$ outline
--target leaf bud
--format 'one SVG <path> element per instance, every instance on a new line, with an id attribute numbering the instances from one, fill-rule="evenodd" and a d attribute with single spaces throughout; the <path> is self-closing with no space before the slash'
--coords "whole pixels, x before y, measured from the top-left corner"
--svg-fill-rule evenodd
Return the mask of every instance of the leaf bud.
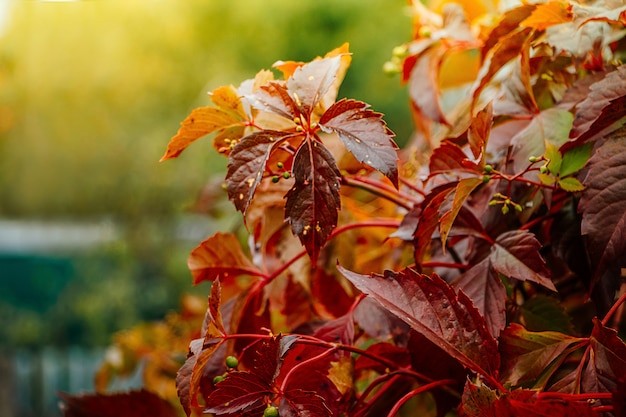
<path id="1" fill-rule="evenodd" d="M 275 177 L 274 175 L 271 179 L 271 181 L 274 183 L 278 183 L 279 181 L 279 177 L 275 175 Z"/>
<path id="2" fill-rule="evenodd" d="M 425 38 L 430 38 L 432 35 L 432 27 L 431 27 L 427 25 L 424 25 L 419 28 L 418 33 L 419 36 Z"/>
<path id="3" fill-rule="evenodd" d="M 529 162 L 534 163 L 538 161 L 539 159 L 535 156 L 530 156 L 529 158 Z"/>
<path id="4" fill-rule="evenodd" d="M 492 200 L 487 204 L 490 206 L 494 206 L 500 203 L 496 200 Z"/>
<path id="5" fill-rule="evenodd" d="M 502 213 L 503 214 L 505 215 L 509 213 L 509 209 L 510 210 L 508 205 L 503 205 L 501 209 Z"/>
<path id="6" fill-rule="evenodd" d="M 542 174 L 546 174 L 548 173 L 548 169 L 546 165 L 540 167 L 540 173 Z"/>
<path id="7" fill-rule="evenodd" d="M 399 45 L 395 47 L 394 47 L 392 51 L 393 56 L 398 57 L 405 57 L 408 52 L 408 47 L 405 45 Z"/>
<path id="8" fill-rule="evenodd" d="M 400 72 L 400 69 L 397 64 L 391 61 L 388 61 L 383 64 L 383 72 L 388 75 L 394 75 Z"/>
<path id="9" fill-rule="evenodd" d="M 279 412 L 276 406 L 269 406 L 264 410 L 263 417 L 277 417 L 279 416 Z"/>
<path id="10" fill-rule="evenodd" d="M 490 165 L 488 164 L 484 166 L 484 173 L 489 174 L 491 174 L 493 171 L 493 167 Z"/>
<path id="11" fill-rule="evenodd" d="M 229 368 L 236 368 L 239 364 L 239 363 L 238 359 L 234 356 L 227 356 L 225 360 L 226 366 Z"/>
<path id="12" fill-rule="evenodd" d="M 225 379 L 224 376 L 220 375 L 218 375 L 213 378 L 213 384 L 217 384 Z"/>
<path id="13" fill-rule="evenodd" d="M 289 179 L 291 176 L 290 172 L 284 172 L 283 174 L 283 178 L 285 179 Z"/>

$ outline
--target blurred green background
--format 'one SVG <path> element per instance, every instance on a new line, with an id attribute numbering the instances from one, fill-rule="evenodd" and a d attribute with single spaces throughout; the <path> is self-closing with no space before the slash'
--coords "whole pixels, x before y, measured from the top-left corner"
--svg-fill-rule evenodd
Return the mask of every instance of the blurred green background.
<path id="1" fill-rule="evenodd" d="M 411 132 L 406 92 L 397 78 L 386 76 L 381 69 L 393 47 L 410 39 L 410 21 L 406 0 L 226 0 L 97 0 L 68 2 L 1 0 L 0 51 L 0 347 L 36 348 L 43 346 L 104 346 L 113 332 L 144 320 L 158 319 L 177 306 L 181 294 L 189 291 L 206 292 L 206 288 L 192 288 L 186 265 L 187 254 L 201 240 L 218 229 L 234 227 L 239 220 L 222 201 L 214 204 L 228 213 L 219 222 L 192 212 L 195 200 L 209 179 L 223 177 L 226 161 L 213 150 L 209 140 L 197 142 L 177 160 L 157 163 L 171 137 L 192 108 L 209 103 L 207 92 L 223 84 L 237 84 L 279 60 L 309 60 L 349 41 L 354 60 L 339 95 L 369 102 L 375 110 L 382 112 L 401 144 Z"/>

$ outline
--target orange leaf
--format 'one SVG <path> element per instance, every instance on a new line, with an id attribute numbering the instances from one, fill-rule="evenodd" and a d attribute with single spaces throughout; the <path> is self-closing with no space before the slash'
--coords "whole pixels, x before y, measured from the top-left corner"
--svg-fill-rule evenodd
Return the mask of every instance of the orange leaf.
<path id="1" fill-rule="evenodd" d="M 263 276 L 263 273 L 257 269 L 255 265 L 249 260 L 243 252 L 237 239 L 233 234 L 218 233 L 201 242 L 191 253 L 188 259 L 188 266 L 192 274 L 195 285 L 204 281 L 213 281 L 219 277 L 226 277 L 230 275 L 235 275 L 246 274 L 256 276 Z"/>
<path id="2" fill-rule="evenodd" d="M 539 5 L 531 14 L 528 18 L 521 22 L 520 27 L 529 27 L 538 30 L 545 30 L 547 27 L 562 23 L 571 22 L 572 20 L 571 6 L 566 1 L 556 0 Z"/>
<path id="3" fill-rule="evenodd" d="M 181 127 L 176 135 L 170 141 L 164 155 L 160 160 L 161 162 L 178 156 L 192 143 L 198 139 L 210 133 L 236 126 L 242 123 L 230 114 L 222 109 L 210 107 L 201 107 L 193 110 L 189 116 L 181 123 Z"/>
<path id="4" fill-rule="evenodd" d="M 469 196 L 482 182 L 481 178 L 470 177 L 463 179 L 457 184 L 451 209 L 442 216 L 440 220 L 440 231 L 442 246 L 445 252 L 445 246 L 448 235 L 457 216 L 461 208 Z"/>

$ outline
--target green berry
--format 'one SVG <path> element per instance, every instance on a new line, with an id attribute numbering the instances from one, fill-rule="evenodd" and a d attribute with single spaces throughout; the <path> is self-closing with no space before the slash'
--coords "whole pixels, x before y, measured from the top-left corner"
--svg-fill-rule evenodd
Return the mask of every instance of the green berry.
<path id="1" fill-rule="evenodd" d="M 482 182 L 485 183 L 489 182 L 491 177 L 488 175 L 484 175 L 482 178 Z"/>
<path id="2" fill-rule="evenodd" d="M 281 169 L 284 167 L 284 163 L 282 162 L 278 162 L 277 165 L 278 168 Z"/>
<path id="3" fill-rule="evenodd" d="M 279 177 L 277 176 L 273 176 L 271 180 L 274 183 L 278 183 L 279 181 Z"/>
<path id="4" fill-rule="evenodd" d="M 289 179 L 291 176 L 292 175 L 288 172 L 284 172 L 283 174 L 283 178 L 285 179 Z"/>
<path id="5" fill-rule="evenodd" d="M 213 384 L 217 384 L 225 379 L 224 376 L 220 375 L 213 377 Z"/>
<path id="6" fill-rule="evenodd" d="M 484 168 L 484 172 L 487 174 L 491 174 L 493 171 L 493 167 L 490 165 L 485 165 Z"/>
<path id="7" fill-rule="evenodd" d="M 534 163 L 538 161 L 538 158 L 534 156 L 530 156 L 529 158 L 529 162 Z"/>
<path id="8" fill-rule="evenodd" d="M 296 128 L 296 132 L 303 132 L 304 129 L 303 128 L 301 125 L 297 125 Z"/>
<path id="9" fill-rule="evenodd" d="M 268 406 L 264 411 L 263 417 L 278 417 L 279 415 L 279 413 L 277 407 L 273 406 Z"/>
<path id="10" fill-rule="evenodd" d="M 239 363 L 238 359 L 234 356 L 227 356 L 225 360 L 226 366 L 229 368 L 236 368 L 239 364 Z"/>
<path id="11" fill-rule="evenodd" d="M 540 167 L 540 173 L 542 174 L 546 174 L 548 173 L 548 169 L 545 165 Z"/>
<path id="12" fill-rule="evenodd" d="M 407 53 L 408 51 L 408 47 L 405 45 L 401 45 L 394 47 L 392 51 L 393 56 L 400 57 L 404 57 Z"/>
<path id="13" fill-rule="evenodd" d="M 510 210 L 508 205 L 503 205 L 501 209 L 502 213 L 503 214 L 505 215 L 509 213 L 509 209 Z"/>

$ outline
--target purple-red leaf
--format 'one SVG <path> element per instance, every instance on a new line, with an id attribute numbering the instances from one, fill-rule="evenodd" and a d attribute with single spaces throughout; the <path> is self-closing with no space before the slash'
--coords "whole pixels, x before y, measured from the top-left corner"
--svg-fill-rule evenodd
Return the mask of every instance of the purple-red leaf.
<path id="1" fill-rule="evenodd" d="M 165 400 L 153 393 L 145 390 L 118 393 L 109 395 L 98 394 L 86 395 L 72 395 L 61 393 L 59 395 L 63 401 L 61 408 L 65 417 L 135 417 L 140 416 L 163 417 L 177 417 L 177 411 Z"/>
<path id="2" fill-rule="evenodd" d="M 287 133 L 278 131 L 266 130 L 250 134 L 237 143 L 230 155 L 226 181 L 229 198 L 232 200 L 238 210 L 245 214 L 258 185 L 262 179 L 265 171 L 267 161 L 274 145 L 284 139 Z"/>
<path id="3" fill-rule="evenodd" d="M 348 149 L 360 162 L 365 163 L 381 172 L 391 180 L 394 185 L 398 187 L 397 148 L 393 140 L 394 134 L 389 130 L 380 113 L 369 110 L 367 104 L 356 100 L 342 99 L 330 107 L 323 115 L 320 120 L 320 127 L 326 132 L 335 132 Z"/>
<path id="4" fill-rule="evenodd" d="M 608 133 L 606 130 L 613 129 L 620 126 L 626 116 L 626 65 L 622 65 L 615 70 L 609 73 L 601 80 L 591 85 L 586 99 L 576 105 L 576 118 L 570 136 L 578 141 L 583 141 L 588 139 L 601 132 Z M 618 122 L 621 122 L 616 126 L 614 125 Z"/>
<path id="5" fill-rule="evenodd" d="M 340 271 L 362 292 L 373 298 L 385 308 L 403 320 L 411 327 L 471 370 L 487 375 L 496 375 L 500 362 L 496 341 L 487 329 L 484 319 L 473 305 L 470 299 L 461 292 L 457 295 L 451 286 L 436 275 L 430 276 L 420 274 L 410 269 L 399 272 L 386 271 L 385 275 L 373 274 L 369 276 L 361 275 L 339 267 Z"/>
<path id="6" fill-rule="evenodd" d="M 506 290 L 501 280 L 499 275 L 492 266 L 489 256 L 485 259 L 468 270 L 452 283 L 452 287 L 462 291 L 471 299 L 474 305 L 483 316 L 490 333 L 497 338 L 501 330 L 505 327 L 506 323 L 505 303 L 506 299 Z"/>
<path id="7" fill-rule="evenodd" d="M 258 110 L 276 114 L 287 119 L 293 119 L 298 112 L 297 105 L 289 94 L 284 81 L 272 81 L 267 84 L 262 86 L 256 91 L 245 96 L 251 106 Z"/>
<path id="8" fill-rule="evenodd" d="M 205 281 L 212 281 L 219 277 L 226 277 L 229 275 L 234 275 L 247 274 L 255 276 L 263 275 L 243 252 L 237 239 L 233 234 L 217 233 L 202 242 L 190 253 L 187 263 L 192 275 L 195 284 Z"/>
<path id="9" fill-rule="evenodd" d="M 490 260 L 492 265 L 495 270 L 504 275 L 523 281 L 531 281 L 539 284 L 556 292 L 556 289 L 549 277 L 549 270 L 546 268 L 545 263 L 539 252 L 541 245 L 532 233 L 525 230 L 513 230 L 500 235 L 497 239 L 490 255 Z"/>
<path id="10" fill-rule="evenodd" d="M 590 293 L 599 282 L 601 277 L 615 268 L 624 265 L 626 250 L 626 130 L 622 129 L 612 135 L 607 142 L 599 148 L 589 161 L 589 169 L 584 182 L 585 187 L 579 205 L 579 210 L 582 214 L 581 232 L 586 237 L 588 253 L 594 270 L 590 287 Z M 606 280 L 601 283 L 601 289 L 606 289 L 609 295 L 614 293 L 619 279 L 619 274 L 608 275 Z"/>
<path id="11" fill-rule="evenodd" d="M 339 193 L 340 185 L 340 173 L 332 154 L 319 142 L 309 138 L 300 147 L 295 157 L 293 172 L 295 179 L 295 183 L 292 189 L 286 194 L 285 218 L 290 222 L 293 233 L 297 235 L 315 264 L 320 250 L 326 242 L 337 224 L 338 214 L 341 204 Z"/>

